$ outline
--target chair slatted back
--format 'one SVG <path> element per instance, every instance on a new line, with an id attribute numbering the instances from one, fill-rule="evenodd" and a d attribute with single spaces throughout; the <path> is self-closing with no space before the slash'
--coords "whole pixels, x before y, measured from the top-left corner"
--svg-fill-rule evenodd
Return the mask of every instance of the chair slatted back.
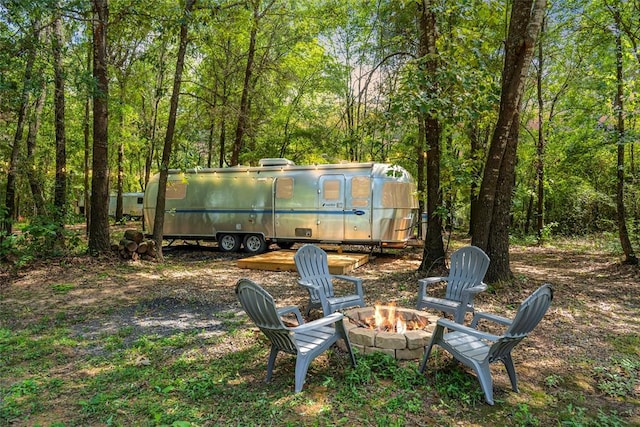
<path id="1" fill-rule="evenodd" d="M 328 258 L 325 251 L 312 244 L 306 244 L 296 251 L 294 258 L 297 270 L 302 279 L 322 288 L 327 298 L 334 297 L 334 292 L 332 280 L 328 265 Z M 316 291 L 312 291 L 312 299 L 319 302 L 320 298 Z"/>
<path id="2" fill-rule="evenodd" d="M 250 280 L 246 279 L 240 279 L 236 288 L 236 292 L 239 300 L 244 310 L 251 319 L 276 347 L 285 352 L 296 355 L 297 351 L 297 346 L 292 336 L 292 332 L 285 326 L 278 314 L 276 306 L 273 297 L 261 287 Z"/>
<path id="3" fill-rule="evenodd" d="M 533 330 L 541 320 L 548 310 L 553 298 L 553 290 L 550 285 L 544 284 L 522 302 L 511 324 L 502 338 L 494 343 L 489 352 L 489 361 L 499 360 L 504 356 L 509 354 L 511 350 Z"/>
<path id="4" fill-rule="evenodd" d="M 490 259 L 480 248 L 473 246 L 466 246 L 456 251 L 451 255 L 450 262 L 450 270 L 445 299 L 458 301 L 462 300 L 462 290 L 478 285 L 483 280 L 489 265 Z"/>

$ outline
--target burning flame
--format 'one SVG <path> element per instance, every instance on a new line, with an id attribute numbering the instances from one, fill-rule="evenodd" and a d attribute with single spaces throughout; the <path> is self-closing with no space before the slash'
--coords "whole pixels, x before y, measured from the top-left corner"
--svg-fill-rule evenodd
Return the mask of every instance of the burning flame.
<path id="1" fill-rule="evenodd" d="M 351 321 L 359 326 L 380 332 L 393 332 L 403 334 L 408 331 L 423 329 L 430 323 L 426 317 L 418 316 L 411 313 L 402 313 L 397 310 L 395 303 L 391 303 L 384 305 L 376 303 L 374 307 L 374 312 L 372 316 L 364 316 L 362 312 L 357 318 L 348 317 Z M 405 318 L 407 314 L 409 318 Z"/>
<path id="2" fill-rule="evenodd" d="M 370 329 L 374 329 L 378 331 L 383 331 L 401 333 L 405 333 L 407 330 L 407 323 L 402 314 L 397 312 L 395 303 L 390 303 L 385 306 L 376 303 L 373 318 L 366 319 L 365 323 L 369 326 Z"/>

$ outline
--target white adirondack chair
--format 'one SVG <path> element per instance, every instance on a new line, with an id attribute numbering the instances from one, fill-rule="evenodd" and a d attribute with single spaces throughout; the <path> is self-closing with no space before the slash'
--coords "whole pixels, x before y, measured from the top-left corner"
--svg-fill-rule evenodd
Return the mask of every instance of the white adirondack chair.
<path id="1" fill-rule="evenodd" d="M 486 290 L 487 286 L 483 281 L 490 262 L 489 258 L 480 248 L 473 246 L 467 246 L 456 251 L 451 255 L 449 277 L 429 277 L 419 280 L 419 287 L 417 305 L 418 311 L 426 307 L 453 314 L 456 323 L 464 323 L 465 312 L 474 312 L 474 297 L 479 293 Z M 428 295 L 428 286 L 441 282 L 447 282 L 444 299 Z"/>
<path id="2" fill-rule="evenodd" d="M 350 276 L 330 274 L 327 255 L 325 251 L 312 244 L 305 244 L 294 254 L 294 259 L 299 276 L 298 284 L 307 289 L 309 293 L 309 302 L 307 306 L 307 316 L 312 308 L 322 308 L 325 316 L 338 310 L 350 307 L 361 307 L 365 306 L 362 284 L 362 279 Z M 337 279 L 352 283 L 355 291 L 351 294 L 335 296 L 333 281 Z"/>
<path id="3" fill-rule="evenodd" d="M 522 302 L 513 320 L 492 314 L 479 312 L 475 314 L 470 327 L 456 323 L 446 319 L 438 320 L 437 325 L 423 359 L 420 372 L 424 372 L 433 346 L 437 344 L 452 354 L 454 358 L 474 370 L 482 387 L 487 403 L 493 405 L 493 383 L 489 365 L 494 362 L 500 361 L 504 364 L 510 379 L 513 391 L 518 392 L 516 372 L 511 355 L 512 349 L 532 331 L 546 313 L 553 298 L 553 291 L 550 285 L 544 284 Z M 503 335 L 494 335 L 477 330 L 478 321 L 483 319 L 495 322 L 509 327 Z"/>
<path id="4" fill-rule="evenodd" d="M 246 313 L 267 337 L 271 342 L 271 350 L 268 360 L 266 382 L 271 380 L 277 354 L 281 351 L 296 356 L 295 379 L 295 392 L 301 392 L 304 383 L 307 371 L 311 361 L 328 349 L 340 338 L 344 339 L 353 367 L 357 364 L 346 332 L 343 325 L 343 315 L 338 312 L 311 322 L 305 323 L 298 308 L 293 306 L 277 309 L 273 297 L 260 286 L 248 279 L 244 278 L 238 281 L 236 287 L 236 293 L 241 304 Z M 286 327 L 281 317 L 289 313 L 295 314 L 299 325 L 295 327 Z"/>

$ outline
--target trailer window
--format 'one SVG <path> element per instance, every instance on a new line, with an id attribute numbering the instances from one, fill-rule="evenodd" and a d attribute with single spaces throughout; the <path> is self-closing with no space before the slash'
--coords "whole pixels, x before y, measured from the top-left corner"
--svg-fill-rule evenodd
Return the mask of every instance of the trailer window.
<path id="1" fill-rule="evenodd" d="M 406 183 L 388 182 L 383 183 L 382 200 L 382 204 L 384 208 L 401 207 L 413 207 L 412 196 L 412 186 Z"/>
<path id="2" fill-rule="evenodd" d="M 281 199 L 291 199 L 293 196 L 294 180 L 290 177 L 283 177 L 277 179 L 276 184 L 276 198 Z"/>
<path id="3" fill-rule="evenodd" d="M 326 200 L 341 200 L 340 193 L 340 187 L 341 181 L 337 180 L 325 180 L 323 183 L 323 198 Z"/>
<path id="4" fill-rule="evenodd" d="M 169 200 L 184 199 L 186 195 L 187 188 L 187 184 L 182 182 L 168 182 L 166 189 L 166 199 Z"/>
<path id="5" fill-rule="evenodd" d="M 355 207 L 364 207 L 368 206 L 368 200 L 370 196 L 371 186 L 370 177 L 354 177 L 351 181 L 351 193 L 352 205 Z"/>

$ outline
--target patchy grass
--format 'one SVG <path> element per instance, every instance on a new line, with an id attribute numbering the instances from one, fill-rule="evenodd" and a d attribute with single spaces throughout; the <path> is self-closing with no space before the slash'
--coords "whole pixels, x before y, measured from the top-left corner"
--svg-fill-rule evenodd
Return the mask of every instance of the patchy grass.
<path id="1" fill-rule="evenodd" d="M 357 355 L 358 365 L 352 369 L 345 354 L 336 348 L 312 362 L 302 394 L 293 394 L 294 357 L 279 355 L 271 383 L 264 383 L 269 344 L 241 311 L 233 290 L 238 277 L 249 277 L 266 287 L 280 305 L 304 305 L 308 297 L 296 284 L 296 273 L 241 270 L 235 264 L 240 255 L 222 254 L 211 248 L 177 248 L 166 252 L 166 264 L 140 263 L 78 257 L 30 266 L 0 286 L 0 425 L 33 426 L 140 425 L 159 426 L 254 425 L 366 425 L 623 426 L 640 425 L 640 327 L 638 321 L 640 273 L 637 268 L 619 265 L 611 244 L 564 240 L 541 247 L 513 245 L 511 262 L 517 280 L 511 284 L 497 284 L 475 301 L 480 309 L 511 317 L 521 300 L 541 283 L 552 282 L 556 293 L 551 309 L 533 334 L 513 351 L 521 393 L 512 393 L 503 365 L 492 366 L 496 406 L 486 405 L 478 382 L 471 371 L 454 362 L 447 353 L 436 348 L 424 375 L 418 373 L 418 361 L 398 362 L 381 354 Z M 367 302 L 394 301 L 407 307 L 415 304 L 420 249 L 411 248 L 378 255 L 352 273 L 364 279 Z"/>

